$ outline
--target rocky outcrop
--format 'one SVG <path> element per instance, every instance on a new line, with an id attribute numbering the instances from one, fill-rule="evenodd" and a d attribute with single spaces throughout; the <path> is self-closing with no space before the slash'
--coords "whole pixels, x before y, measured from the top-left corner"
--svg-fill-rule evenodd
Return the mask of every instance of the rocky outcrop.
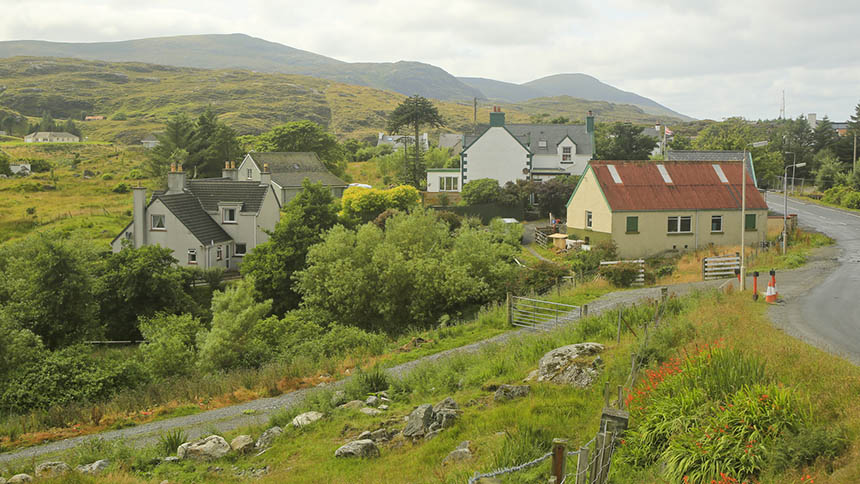
<path id="1" fill-rule="evenodd" d="M 358 409 L 362 408 L 366 405 L 363 401 L 359 400 L 353 400 L 339 406 L 338 408 L 349 409 Z"/>
<path id="2" fill-rule="evenodd" d="M 177 450 L 177 456 L 182 459 L 191 459 L 205 461 L 209 461 L 221 458 L 227 455 L 230 451 L 231 447 L 224 438 L 217 435 L 212 435 L 195 442 L 182 444 Z"/>
<path id="3" fill-rule="evenodd" d="M 409 416 L 406 426 L 403 431 L 403 435 L 406 437 L 421 437 L 427 432 L 433 420 L 433 406 L 429 404 L 424 404 L 417 407 Z"/>
<path id="4" fill-rule="evenodd" d="M 366 458 L 378 457 L 380 454 L 379 449 L 373 441 L 369 439 L 360 439 L 347 443 L 336 450 L 334 455 L 338 458 L 349 458 L 351 457 Z"/>
<path id="5" fill-rule="evenodd" d="M 255 445 L 255 441 L 253 439 L 250 435 L 239 435 L 230 442 L 230 446 L 233 451 L 239 454 L 245 454 L 251 452 Z"/>
<path id="6" fill-rule="evenodd" d="M 470 459 L 474 456 L 473 455 L 470 449 L 470 441 L 464 441 L 459 444 L 457 448 L 449 453 L 443 460 L 443 465 Z"/>
<path id="7" fill-rule="evenodd" d="M 529 395 L 530 391 L 530 387 L 527 385 L 511 385 L 503 384 L 497 388 L 494 394 L 494 402 L 505 402 L 517 398 L 521 398 Z"/>
<path id="8" fill-rule="evenodd" d="M 423 437 L 427 440 L 431 439 L 437 435 L 440 431 L 453 425 L 460 413 L 459 406 L 452 398 L 448 397 L 434 406 L 427 404 L 421 405 L 414 410 L 408 418 L 407 424 L 403 431 L 403 436 L 407 438 L 415 439 Z"/>
<path id="9" fill-rule="evenodd" d="M 99 460 L 90 464 L 77 466 L 76 469 L 79 473 L 90 475 L 95 475 L 99 474 L 108 468 L 111 463 L 107 460 Z"/>
<path id="10" fill-rule="evenodd" d="M 369 407 L 364 407 L 359 410 L 359 411 L 364 414 L 372 416 L 375 416 L 383 413 L 383 411 L 375 408 Z"/>
<path id="11" fill-rule="evenodd" d="M 39 464 L 35 468 L 35 477 L 40 478 L 44 478 L 57 477 L 65 474 L 71 471 L 71 469 L 65 462 L 58 461 L 54 462 L 47 462 Z"/>
<path id="12" fill-rule="evenodd" d="M 33 479 L 30 475 L 26 474 L 17 474 L 12 477 L 8 480 L 8 484 L 13 484 L 28 483 L 33 481 Z"/>
<path id="13" fill-rule="evenodd" d="M 598 378 L 602 368 L 602 361 L 598 354 L 604 350 L 603 345 L 596 343 L 579 343 L 558 348 L 547 353 L 541 358 L 538 368 L 526 379 L 541 382 L 550 382 L 570 385 L 581 388 L 586 387 Z"/>
<path id="14" fill-rule="evenodd" d="M 322 413 L 314 411 L 310 411 L 301 414 L 297 416 L 292 420 L 291 424 L 295 427 L 302 427 L 310 424 L 324 417 Z"/>
<path id="15" fill-rule="evenodd" d="M 283 431 L 281 427 L 275 426 L 265 431 L 258 439 L 255 445 L 256 448 L 261 450 L 270 447 L 274 440 L 279 436 L 283 434 Z"/>

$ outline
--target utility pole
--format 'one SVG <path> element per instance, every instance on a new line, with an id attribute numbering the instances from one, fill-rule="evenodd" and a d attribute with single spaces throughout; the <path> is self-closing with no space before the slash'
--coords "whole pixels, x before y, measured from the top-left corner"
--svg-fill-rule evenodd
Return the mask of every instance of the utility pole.
<path id="1" fill-rule="evenodd" d="M 740 290 L 745 291 L 745 247 L 746 215 L 745 211 L 746 205 L 746 168 L 747 152 L 746 148 L 751 145 L 754 148 L 766 146 L 769 141 L 761 141 L 750 143 L 744 146 L 742 161 L 742 190 L 741 213 L 741 224 L 740 277 Z"/>

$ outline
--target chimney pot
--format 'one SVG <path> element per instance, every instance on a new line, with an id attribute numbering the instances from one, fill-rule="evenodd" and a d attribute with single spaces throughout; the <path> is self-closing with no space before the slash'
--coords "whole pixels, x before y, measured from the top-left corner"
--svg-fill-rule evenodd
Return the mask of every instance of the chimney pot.
<path id="1" fill-rule="evenodd" d="M 170 172 L 175 172 L 176 170 L 176 163 L 171 163 L 170 166 Z"/>
<path id="2" fill-rule="evenodd" d="M 225 165 L 224 167 L 225 169 L 229 169 L 230 165 L 229 166 L 229 161 L 225 161 Z"/>
<path id="3" fill-rule="evenodd" d="M 182 164 L 178 164 L 177 167 L 177 171 L 181 173 L 183 170 Z"/>
<path id="4" fill-rule="evenodd" d="M 234 169 L 236 168 L 235 165 L 235 161 L 231 161 L 230 164 L 230 169 Z"/>

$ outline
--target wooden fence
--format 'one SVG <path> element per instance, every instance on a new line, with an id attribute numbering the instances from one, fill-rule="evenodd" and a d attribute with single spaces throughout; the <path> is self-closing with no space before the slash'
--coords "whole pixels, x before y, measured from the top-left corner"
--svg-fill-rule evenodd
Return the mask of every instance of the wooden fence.
<path id="1" fill-rule="evenodd" d="M 740 254 L 736 254 L 732 255 L 726 255 L 704 258 L 702 262 L 702 270 L 703 280 L 709 280 L 736 277 L 737 273 L 740 269 Z"/>
<path id="2" fill-rule="evenodd" d="M 622 263 L 627 264 L 633 264 L 639 266 L 638 274 L 633 284 L 634 285 L 645 286 L 645 261 L 641 259 L 636 260 L 630 260 L 608 261 L 604 261 L 600 262 L 600 266 L 607 266 L 614 265 Z"/>
<path id="3" fill-rule="evenodd" d="M 553 234 L 558 232 L 554 226 L 534 226 L 534 233 L 535 243 L 543 247 L 547 247 L 553 242 L 549 239 L 549 235 Z"/>

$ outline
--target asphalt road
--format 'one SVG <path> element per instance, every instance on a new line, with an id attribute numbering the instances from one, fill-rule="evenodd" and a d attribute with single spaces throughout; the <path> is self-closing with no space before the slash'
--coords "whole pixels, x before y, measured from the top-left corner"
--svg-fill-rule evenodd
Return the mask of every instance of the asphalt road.
<path id="1" fill-rule="evenodd" d="M 822 232 L 835 239 L 838 250 L 833 253 L 835 263 L 828 264 L 827 270 L 810 273 L 807 281 L 792 281 L 783 291 L 777 275 L 777 287 L 781 295 L 786 294 L 786 305 L 772 308 L 774 322 L 790 333 L 826 350 L 841 355 L 860 365 L 860 307 L 857 302 L 860 297 L 860 214 L 788 198 L 788 214 L 798 214 L 798 222 L 801 227 Z M 767 203 L 773 211 L 783 214 L 783 198 L 777 194 L 768 194 Z"/>

